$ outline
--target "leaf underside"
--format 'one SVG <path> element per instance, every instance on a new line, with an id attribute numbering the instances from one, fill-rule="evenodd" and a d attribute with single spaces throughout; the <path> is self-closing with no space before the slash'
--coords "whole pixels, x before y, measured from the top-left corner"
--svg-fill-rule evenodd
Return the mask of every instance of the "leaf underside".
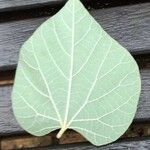
<path id="1" fill-rule="evenodd" d="M 63 8 L 54 16 L 41 25 L 23 46 L 22 46 L 20 54 L 12 97 L 13 110 L 17 120 L 24 130 L 32 134 L 38 136 L 42 136 L 60 128 L 57 138 L 60 138 L 67 128 L 75 130 L 80 133 L 93 144 L 98 146 L 109 143 L 117 139 L 127 130 L 133 119 L 136 111 L 141 89 L 139 70 L 135 61 L 126 49 L 120 45 L 104 31 L 100 25 L 94 20 L 79 0 L 69 0 Z"/>

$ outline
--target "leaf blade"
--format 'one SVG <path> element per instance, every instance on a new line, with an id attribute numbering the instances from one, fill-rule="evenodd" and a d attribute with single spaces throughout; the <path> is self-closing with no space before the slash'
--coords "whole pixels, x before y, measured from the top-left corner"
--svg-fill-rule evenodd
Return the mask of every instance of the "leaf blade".
<path id="1" fill-rule="evenodd" d="M 136 110 L 141 88 L 141 85 L 139 71 L 137 64 L 127 50 L 124 48 L 106 33 L 90 15 L 79 0 L 69 0 L 61 11 L 40 26 L 31 37 L 23 46 L 21 50 L 19 63 L 15 80 L 12 97 L 13 107 L 14 113 L 18 121 L 23 128 L 30 133 L 39 136 L 45 135 L 54 130 L 61 128 L 57 136 L 58 138 L 69 128 L 77 131 L 95 145 L 101 145 L 109 143 L 119 138 L 125 131 L 131 123 L 134 117 Z"/>

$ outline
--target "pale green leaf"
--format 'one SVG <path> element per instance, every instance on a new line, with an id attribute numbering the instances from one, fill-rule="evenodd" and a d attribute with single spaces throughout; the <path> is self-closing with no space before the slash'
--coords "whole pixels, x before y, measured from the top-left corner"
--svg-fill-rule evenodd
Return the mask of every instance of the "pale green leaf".
<path id="1" fill-rule="evenodd" d="M 95 145 L 101 145 L 109 143 L 117 139 L 127 130 L 133 119 L 136 111 L 141 89 L 139 70 L 135 61 L 126 49 L 120 45 L 104 31 L 100 25 L 95 21 L 84 7 L 79 0 L 69 0 L 63 8 L 54 16 L 41 25 L 23 46 L 22 45 L 12 96 L 13 110 L 17 120 L 24 130 L 36 136 L 41 136 L 47 134 L 56 129 L 61 129 L 56 137 L 60 138 L 67 128 L 72 129 L 80 133 L 88 140 Z"/>

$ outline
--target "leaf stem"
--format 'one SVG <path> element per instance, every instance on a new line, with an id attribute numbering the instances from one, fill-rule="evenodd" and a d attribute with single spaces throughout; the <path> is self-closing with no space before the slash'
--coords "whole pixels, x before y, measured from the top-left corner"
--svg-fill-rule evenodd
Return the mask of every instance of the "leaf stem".
<path id="1" fill-rule="evenodd" d="M 61 137 L 66 130 L 67 128 L 66 127 L 62 127 L 60 131 L 58 133 L 56 137 L 59 139 L 60 137 L 61 139 Z"/>

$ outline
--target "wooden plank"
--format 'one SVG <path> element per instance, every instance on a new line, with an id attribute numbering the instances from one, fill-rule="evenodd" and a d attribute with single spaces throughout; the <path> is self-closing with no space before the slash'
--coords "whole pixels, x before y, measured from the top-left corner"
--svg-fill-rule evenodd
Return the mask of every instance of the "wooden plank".
<path id="1" fill-rule="evenodd" d="M 23 129 L 20 128 L 13 115 L 11 105 L 11 98 L 12 86 L 7 86 L 9 85 L 0 87 L 0 115 L 1 113 L 0 122 L 0 135 L 17 134 L 25 133 Z M 149 102 L 150 96 L 150 57 L 145 57 L 141 58 L 136 58 L 139 63 L 140 67 L 142 82 L 142 91 L 138 108 L 135 118 L 135 121 L 150 121 L 150 100 Z M 140 55 L 139 57 L 141 57 Z"/>
<path id="2" fill-rule="evenodd" d="M 132 141 L 134 140 L 124 141 L 125 140 L 118 142 L 114 142 L 116 143 L 105 145 L 107 146 L 96 147 L 88 143 L 80 144 L 66 145 L 52 146 L 45 148 L 47 147 L 39 148 L 34 148 L 34 150 L 44 150 L 42 149 L 47 150 L 149 150 L 150 148 L 150 139 L 138 139 L 140 140 Z"/>
<path id="3" fill-rule="evenodd" d="M 53 7 L 55 5 L 60 5 L 64 4 L 67 0 L 24 0 L 26 1 L 22 0 L 0 0 L 0 12 L 4 12 L 8 11 L 17 10 L 33 8 L 44 6 L 49 6 Z M 119 5 L 132 4 L 142 2 L 148 2 L 148 0 L 121 0 L 123 1 L 115 0 L 100 0 L 102 1 L 96 0 L 95 1 L 89 0 L 81 0 L 85 3 L 87 3 L 97 8 L 102 7 L 114 6 Z"/>
<path id="4" fill-rule="evenodd" d="M 102 9 L 91 11 L 91 13 L 94 17 L 103 27 L 109 34 L 117 40 L 125 47 L 131 52 L 134 54 L 145 53 L 149 53 L 150 51 L 150 31 L 149 27 L 150 21 L 150 3 L 146 3 L 142 4 L 130 6 L 116 7 L 113 8 L 103 9 Z M 0 70 L 4 70 L 15 68 L 16 65 L 18 60 L 18 55 L 20 47 L 40 24 L 47 19 L 47 17 L 43 17 L 41 18 L 33 18 L 22 20 L 4 22 L 0 24 Z"/>
<path id="5" fill-rule="evenodd" d="M 24 0 L 26 1 L 22 0 L 0 0 L 0 12 L 15 10 L 22 9 L 37 7 L 47 5 L 56 5 L 64 3 L 64 0 Z"/>
<path id="6" fill-rule="evenodd" d="M 23 136 L 22 138 L 18 137 L 13 137 L 13 138 L 11 137 L 4 139 L 1 141 L 1 150 L 5 150 L 20 149 L 25 148 L 40 147 L 50 145 L 52 141 L 52 137 L 50 136 L 39 137 L 31 136 Z"/>
<path id="7" fill-rule="evenodd" d="M 31 135 L 25 136 L 18 136 L 8 137 L 2 138 L 1 142 L 1 146 L 0 148 L 3 150 L 13 149 L 32 148 L 48 146 L 53 145 L 71 144 L 87 142 L 87 141 L 83 136 L 76 132 L 72 130 L 67 130 L 60 139 L 57 139 L 56 137 L 57 131 L 55 132 L 53 132 L 45 136 L 40 137 L 36 137 Z M 130 127 L 122 137 L 115 142 L 117 142 L 122 139 L 127 139 L 136 138 L 136 139 L 140 137 L 141 138 L 142 136 L 142 138 L 150 136 L 150 124 L 148 123 L 145 124 L 141 123 L 133 123 Z"/>
<path id="8" fill-rule="evenodd" d="M 4 80 L 0 81 L 0 86 L 4 85 L 8 85 L 13 84 L 14 81 L 12 80 Z"/>

